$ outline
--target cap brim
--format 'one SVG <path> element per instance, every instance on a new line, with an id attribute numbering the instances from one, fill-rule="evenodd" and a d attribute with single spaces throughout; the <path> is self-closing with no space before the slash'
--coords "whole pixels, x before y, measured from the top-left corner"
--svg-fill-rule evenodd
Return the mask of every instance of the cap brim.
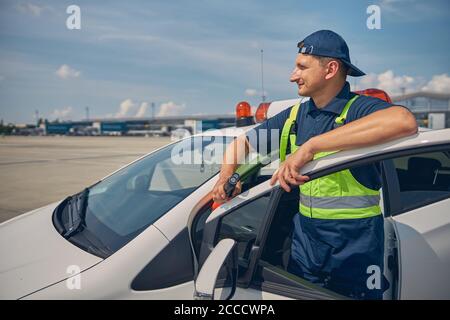
<path id="1" fill-rule="evenodd" d="M 365 73 L 352 64 L 346 61 L 342 60 L 341 60 L 348 68 L 348 72 L 346 73 L 350 76 L 358 77 L 366 75 Z"/>

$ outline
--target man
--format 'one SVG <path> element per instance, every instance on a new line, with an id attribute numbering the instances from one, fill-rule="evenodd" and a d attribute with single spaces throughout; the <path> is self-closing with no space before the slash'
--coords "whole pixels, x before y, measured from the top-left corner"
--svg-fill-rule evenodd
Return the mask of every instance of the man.
<path id="1" fill-rule="evenodd" d="M 272 176 L 271 184 L 278 182 L 283 189 L 290 193 L 292 186 L 300 186 L 300 200 L 299 213 L 293 219 L 294 229 L 288 271 L 319 285 L 356 299 L 381 299 L 383 290 L 370 290 L 367 286 L 367 267 L 376 266 L 383 271 L 384 238 L 383 219 L 379 205 L 379 169 L 375 164 L 344 171 L 308 182 L 309 177 L 299 175 L 299 170 L 310 161 L 337 150 L 345 150 L 378 144 L 417 133 L 417 124 L 413 115 L 404 107 L 396 106 L 376 98 L 355 95 L 346 81 L 347 76 L 364 76 L 363 72 L 351 64 L 348 46 L 342 37 L 330 30 L 321 30 L 310 35 L 298 44 L 299 52 L 290 80 L 298 85 L 298 95 L 310 97 L 309 101 L 290 108 L 271 118 L 254 129 L 257 137 L 265 132 L 266 142 L 258 141 L 256 146 L 249 143 L 250 134 L 238 137 L 227 147 L 219 179 L 212 192 L 214 201 L 221 203 L 227 200 L 224 190 L 224 185 L 248 152 L 250 147 L 258 148 L 261 143 L 268 143 L 269 151 L 272 129 L 283 131 L 293 130 L 295 145 L 290 144 L 291 154 Z M 241 191 L 239 184 L 233 195 Z M 326 200 L 326 207 L 321 204 L 321 200 Z"/>

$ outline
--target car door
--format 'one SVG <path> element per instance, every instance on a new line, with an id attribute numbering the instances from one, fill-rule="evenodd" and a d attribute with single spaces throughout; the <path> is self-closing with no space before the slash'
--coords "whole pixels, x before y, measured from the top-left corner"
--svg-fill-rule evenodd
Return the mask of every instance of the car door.
<path id="1" fill-rule="evenodd" d="M 362 168 L 369 164 L 380 164 L 380 173 L 382 198 L 380 202 L 385 219 L 385 242 L 383 274 L 386 283 L 384 299 L 450 299 L 450 291 L 450 205 L 450 143 L 440 144 L 419 146 L 414 144 L 410 147 L 395 151 L 389 150 L 357 160 L 351 159 L 331 165 L 325 170 L 312 170 L 310 175 L 312 179 L 344 169 L 353 169 Z M 261 235 L 260 251 L 251 283 L 247 292 L 236 290 L 236 297 L 245 298 L 246 294 L 255 297 L 262 297 L 269 292 L 273 297 L 308 298 L 344 298 L 317 287 L 287 272 L 287 264 L 290 246 L 289 241 L 290 217 L 298 212 L 297 207 L 291 205 L 299 201 L 294 194 L 290 195 L 279 189 L 279 195 L 273 192 L 271 207 L 272 211 L 268 213 L 266 230 L 267 236 Z"/>
<path id="2" fill-rule="evenodd" d="M 278 208 L 282 192 L 279 188 L 270 186 L 268 179 L 272 176 L 276 166 L 267 166 L 262 168 L 258 168 L 243 181 L 243 193 L 213 211 L 209 202 L 197 215 L 193 222 L 192 227 L 194 253 L 198 261 L 198 269 L 201 269 L 205 261 L 217 243 L 224 239 L 232 239 L 237 242 L 238 252 L 238 276 L 237 287 L 233 299 L 282 299 L 297 298 L 301 299 L 311 297 L 318 299 L 323 298 L 333 298 L 334 294 L 305 281 L 300 285 L 301 289 L 293 296 L 284 292 L 278 293 L 262 289 L 254 283 L 255 268 L 260 268 L 261 243 L 267 233 L 267 228 L 271 225 L 274 211 Z M 293 192 L 286 195 L 296 197 L 298 202 L 298 193 Z M 266 266 L 265 271 L 271 270 L 270 266 Z M 291 207 L 294 202 L 289 202 Z"/>
<path id="3" fill-rule="evenodd" d="M 229 238 L 236 240 L 241 247 L 239 255 L 241 266 L 239 274 L 238 285 L 234 298 L 239 299 L 346 299 L 342 295 L 320 287 L 287 271 L 287 263 L 290 253 L 291 232 L 293 228 L 292 219 L 298 213 L 299 193 L 298 187 L 288 194 L 278 187 L 272 188 L 267 181 L 250 190 L 253 194 L 252 200 L 244 201 L 238 197 L 232 200 L 205 218 L 205 231 L 201 243 L 197 241 L 197 248 L 200 267 L 219 240 Z M 313 179 L 351 168 L 357 171 L 372 170 L 375 174 L 380 175 L 378 189 L 381 187 L 381 164 L 378 158 L 374 159 L 362 156 L 358 150 L 340 157 L 332 156 L 322 160 L 310 162 L 303 170 Z M 389 280 L 393 280 L 393 273 L 381 266 L 383 272 Z M 272 174 L 266 166 L 260 170 L 265 172 L 266 177 Z M 245 223 L 258 217 L 258 225 Z M 259 197 L 261 193 L 265 193 L 265 197 Z M 390 223 L 386 222 L 388 231 Z M 264 178 L 255 181 L 268 180 Z"/>
<path id="4" fill-rule="evenodd" d="M 448 138 L 442 137 L 435 141 L 419 136 L 411 139 L 375 147 L 345 152 L 309 164 L 301 171 L 313 179 L 347 169 L 366 169 L 369 164 L 379 166 L 382 197 L 380 203 L 385 219 L 385 255 L 384 264 L 381 269 L 386 283 L 384 299 L 448 297 L 449 284 L 447 271 L 450 266 L 448 258 L 450 240 L 448 211 L 450 213 L 448 178 L 450 174 L 448 159 Z M 288 195 L 278 187 L 271 189 L 270 200 L 252 247 L 247 251 L 252 253 L 244 277 L 240 277 L 234 298 L 239 299 L 289 298 L 300 299 L 340 299 L 345 297 L 316 286 L 286 271 L 287 261 L 289 257 L 290 241 L 291 217 L 298 212 L 298 199 L 294 199 L 298 192 L 294 190 Z M 213 213 L 218 218 L 213 232 L 209 237 L 209 248 L 213 247 L 216 239 L 220 239 L 220 218 L 233 212 L 234 206 Z M 418 169 L 430 171 L 415 178 L 420 180 L 420 185 L 428 183 L 434 186 L 432 190 L 422 189 L 410 183 L 408 189 L 404 189 L 403 185 L 412 179 L 411 174 L 422 172 Z M 402 168 L 407 171 L 406 177 L 400 165 L 415 155 L 436 161 L 411 160 L 413 167 Z M 269 189 L 268 181 L 258 187 Z M 438 152 L 438 155 L 422 156 L 431 152 Z M 431 181 L 424 179 L 431 174 L 433 175 Z"/>
<path id="5" fill-rule="evenodd" d="M 400 276 L 399 299 L 450 299 L 450 293 L 450 221 L 450 145 L 445 145 L 408 150 L 392 160 L 390 198 L 391 214 L 394 222 L 399 244 L 399 265 Z"/>
<path id="6" fill-rule="evenodd" d="M 259 278 L 255 279 L 255 273 L 259 275 L 261 270 L 267 278 L 274 276 L 276 280 L 273 285 L 277 286 L 276 282 L 289 282 L 289 276 L 285 277 L 285 273 L 278 275 L 279 270 L 260 260 L 262 245 L 267 233 L 267 228 L 272 225 L 273 213 L 279 207 L 280 199 L 287 200 L 280 196 L 284 193 L 277 187 L 271 187 L 268 180 L 243 193 L 210 213 L 207 207 L 193 224 L 194 236 L 193 241 L 200 269 L 207 258 L 217 243 L 224 239 L 232 239 L 237 242 L 238 250 L 238 276 L 237 287 L 233 299 L 284 299 L 295 298 L 299 299 L 310 298 L 318 299 L 337 297 L 334 294 L 300 279 L 300 284 L 295 284 L 291 290 L 294 294 L 288 294 L 283 290 L 266 290 L 269 280 L 261 287 Z M 293 192 L 286 195 L 292 196 Z M 289 202 L 291 207 L 293 202 Z"/>
<path id="7" fill-rule="evenodd" d="M 344 297 L 316 285 L 287 272 L 286 269 L 290 251 L 290 244 L 292 228 L 291 221 L 294 214 L 298 214 L 298 188 L 294 188 L 289 194 L 277 186 L 272 188 L 270 202 L 267 207 L 264 221 L 264 225 L 260 227 L 258 236 L 256 241 L 255 258 L 251 261 L 246 277 L 242 277 L 235 294 L 233 298 L 240 300 L 251 299 L 249 300 L 294 299 L 306 300 L 313 299 L 319 300 L 324 299 L 343 299 Z"/>

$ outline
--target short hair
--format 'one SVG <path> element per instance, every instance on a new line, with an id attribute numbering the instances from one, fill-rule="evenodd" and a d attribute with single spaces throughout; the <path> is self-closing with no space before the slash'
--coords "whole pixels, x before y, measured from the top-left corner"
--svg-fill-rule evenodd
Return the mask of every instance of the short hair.
<path id="1" fill-rule="evenodd" d="M 320 64 L 323 66 L 330 62 L 331 61 L 337 61 L 339 65 L 340 72 L 346 77 L 348 73 L 348 68 L 340 59 L 328 57 L 318 56 L 313 56 L 318 59 Z"/>

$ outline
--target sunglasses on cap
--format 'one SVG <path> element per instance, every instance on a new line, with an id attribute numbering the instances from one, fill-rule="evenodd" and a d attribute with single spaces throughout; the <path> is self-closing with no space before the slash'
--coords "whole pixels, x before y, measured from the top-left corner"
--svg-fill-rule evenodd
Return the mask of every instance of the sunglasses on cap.
<path id="1" fill-rule="evenodd" d="M 312 54 L 313 52 L 313 46 L 311 45 L 309 46 L 305 46 L 303 41 L 300 41 L 297 46 L 299 49 L 299 53 L 308 54 Z"/>

